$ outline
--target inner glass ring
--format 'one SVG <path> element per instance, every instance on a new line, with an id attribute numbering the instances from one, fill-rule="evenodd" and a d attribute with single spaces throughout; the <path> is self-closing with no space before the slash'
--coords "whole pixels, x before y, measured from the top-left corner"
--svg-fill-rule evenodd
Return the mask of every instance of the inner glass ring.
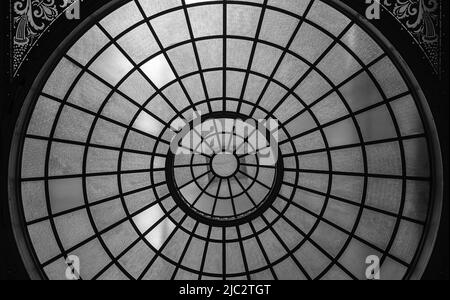
<path id="1" fill-rule="evenodd" d="M 234 149 L 219 148 L 212 154 L 198 153 L 196 148 L 191 154 L 179 154 L 170 150 L 166 162 L 166 172 L 167 182 L 173 198 L 184 212 L 193 218 L 201 222 L 212 226 L 225 227 L 237 226 L 248 222 L 262 215 L 278 196 L 282 183 L 284 166 L 282 159 L 278 158 L 271 168 L 270 185 L 264 187 L 258 184 L 258 177 L 264 168 L 258 158 L 259 154 L 252 149 L 250 153 L 241 155 Z M 189 159 L 181 158 L 182 162 L 190 161 L 190 167 L 193 184 L 202 193 L 197 197 L 189 198 L 189 180 L 179 175 L 180 169 L 178 160 L 182 155 L 191 157 Z M 202 116 L 203 122 L 213 121 L 222 119 L 245 120 L 249 118 L 235 113 L 218 112 Z M 248 207 L 244 205 L 245 209 L 238 209 L 242 204 L 239 199 L 241 195 L 249 195 L 253 193 L 260 197 L 252 199 L 252 203 L 248 203 Z M 233 213 L 229 214 L 220 213 L 218 208 L 222 205 L 233 205 Z M 233 193 L 232 183 L 243 191 Z M 202 208 L 209 205 L 213 208 L 210 213 Z M 255 161 L 256 163 L 245 165 L 245 159 Z M 224 190 L 229 190 L 229 197 L 221 195 Z M 192 131 L 196 126 L 193 120 L 189 125 Z M 204 163 L 199 164 L 194 158 L 204 159 Z M 203 201 L 203 207 L 199 210 L 198 203 Z M 184 183 L 180 185 L 180 176 Z M 203 187 L 199 182 L 203 179 Z M 270 141 L 270 132 L 268 136 Z M 241 183 L 247 181 L 249 183 Z"/>
<path id="2" fill-rule="evenodd" d="M 235 154 L 228 152 L 221 152 L 221 153 L 214 155 L 211 161 L 211 168 L 214 173 L 218 176 L 224 178 L 229 178 L 238 172 L 239 166 L 239 162 L 237 157 Z"/>

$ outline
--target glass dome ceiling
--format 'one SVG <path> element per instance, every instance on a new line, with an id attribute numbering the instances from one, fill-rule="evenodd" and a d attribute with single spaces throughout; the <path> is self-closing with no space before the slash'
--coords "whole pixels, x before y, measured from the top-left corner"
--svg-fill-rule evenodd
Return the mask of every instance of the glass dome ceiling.
<path id="1" fill-rule="evenodd" d="M 56 57 L 31 94 L 20 131 L 20 156 L 17 162 L 18 197 L 33 256 L 44 279 L 65 279 L 66 258 L 73 254 L 80 258 L 81 279 L 366 279 L 366 258 L 374 254 L 382 260 L 381 272 L 384 279 L 402 279 L 411 277 L 423 255 L 424 241 L 434 234 L 429 230 L 439 196 L 434 159 L 437 144 L 429 130 L 432 126 L 425 103 L 410 74 L 389 46 L 367 25 L 341 5 L 325 0 L 257 0 L 233 1 L 168 0 L 116 1 L 87 22 Z M 201 111 L 209 120 L 251 118 L 255 120 L 274 118 L 279 122 L 278 160 L 272 165 L 261 163 L 259 155 L 238 156 L 223 153 L 223 145 L 209 154 L 174 155 L 169 148 L 175 134 L 171 129 L 172 122 L 182 116 L 190 122 Z M 229 139 L 229 131 L 217 134 Z"/>

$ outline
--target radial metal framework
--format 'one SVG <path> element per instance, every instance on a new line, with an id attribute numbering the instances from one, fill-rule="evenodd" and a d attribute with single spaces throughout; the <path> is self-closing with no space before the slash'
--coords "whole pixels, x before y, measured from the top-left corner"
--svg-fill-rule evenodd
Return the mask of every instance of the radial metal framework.
<path id="1" fill-rule="evenodd" d="M 27 246 L 41 277 L 64 280 L 67 256 L 76 254 L 81 260 L 81 279 L 366 279 L 366 258 L 374 254 L 381 259 L 381 272 L 384 279 L 403 279 L 419 276 L 433 243 L 440 211 L 441 193 L 439 148 L 428 107 L 411 73 L 392 48 L 374 29 L 349 9 L 334 1 L 310 0 L 187 1 L 183 0 L 137 0 L 114 2 L 91 17 L 70 37 L 48 64 L 30 94 L 17 129 L 17 145 L 11 163 L 15 179 L 12 185 Z M 280 122 L 278 163 L 272 166 L 258 164 L 258 157 L 237 157 L 235 171 L 228 174 L 214 170 L 214 155 L 193 155 L 181 158 L 171 153 L 170 144 L 175 134 L 171 129 L 172 122 L 182 116 L 191 122 L 193 113 L 201 111 L 214 119 L 224 115 L 229 118 L 276 119 Z"/>

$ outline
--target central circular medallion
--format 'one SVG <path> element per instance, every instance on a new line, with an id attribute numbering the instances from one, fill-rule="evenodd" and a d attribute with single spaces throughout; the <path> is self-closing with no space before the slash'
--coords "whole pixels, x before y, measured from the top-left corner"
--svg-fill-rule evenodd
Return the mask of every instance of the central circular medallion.
<path id="1" fill-rule="evenodd" d="M 166 161 L 166 171 L 167 183 L 173 198 L 180 208 L 186 212 L 189 216 L 205 224 L 223 227 L 236 226 L 250 221 L 262 215 L 277 197 L 282 183 L 283 173 L 283 160 L 274 154 L 279 150 L 277 144 L 269 144 L 274 141 L 266 127 L 254 126 L 259 123 L 254 120 L 247 120 L 245 116 L 234 113 L 219 112 L 201 116 L 201 120 L 193 120 L 187 124 L 185 129 L 180 131 L 179 135 L 171 146 L 171 150 Z"/>
<path id="2" fill-rule="evenodd" d="M 238 170 L 239 166 L 239 162 L 237 157 L 232 153 L 227 152 L 223 152 L 214 156 L 211 162 L 212 171 L 219 177 L 226 178 L 228 178 L 234 175 Z"/>

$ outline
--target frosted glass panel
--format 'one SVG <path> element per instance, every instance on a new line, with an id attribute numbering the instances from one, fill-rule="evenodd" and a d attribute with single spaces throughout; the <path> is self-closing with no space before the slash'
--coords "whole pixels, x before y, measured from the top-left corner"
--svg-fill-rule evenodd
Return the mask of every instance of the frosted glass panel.
<path id="1" fill-rule="evenodd" d="M 163 0 L 136 0 L 112 5 L 107 14 L 92 15 L 96 23 L 71 42 L 67 52 L 39 83 L 23 131 L 18 176 L 21 205 L 29 237 L 43 273 L 51 279 L 64 279 L 67 266 L 64 260 L 69 253 L 80 258 L 82 279 L 161 279 L 242 280 L 365 279 L 366 258 L 371 255 L 382 257 L 382 279 L 405 279 L 416 267 L 414 258 L 422 255 L 422 240 L 428 233 L 436 188 L 432 155 L 436 149 L 430 134 L 424 101 L 412 86 L 416 86 L 400 62 L 376 36 L 365 23 L 331 1 L 287 0 L 251 0 L 235 2 Z"/>

